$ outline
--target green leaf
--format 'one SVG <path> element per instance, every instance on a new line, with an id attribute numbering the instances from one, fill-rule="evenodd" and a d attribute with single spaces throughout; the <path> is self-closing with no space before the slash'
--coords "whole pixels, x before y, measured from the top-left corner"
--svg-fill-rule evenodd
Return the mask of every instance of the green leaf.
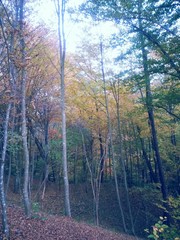
<path id="1" fill-rule="evenodd" d="M 148 238 L 155 239 L 156 240 L 156 239 L 153 234 L 152 234 L 148 236 Z"/>

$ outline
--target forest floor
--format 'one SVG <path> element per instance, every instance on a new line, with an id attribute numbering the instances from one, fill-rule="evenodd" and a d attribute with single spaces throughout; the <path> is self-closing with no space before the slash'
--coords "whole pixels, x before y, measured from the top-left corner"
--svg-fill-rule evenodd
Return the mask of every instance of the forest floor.
<path id="1" fill-rule="evenodd" d="M 13 184 L 10 185 L 7 198 L 9 207 L 8 210 L 9 222 L 11 229 L 11 240 L 18 240 L 25 239 L 29 240 L 34 239 L 44 239 L 48 240 L 55 239 L 94 240 L 110 240 L 137 239 L 130 235 L 123 235 L 123 229 L 122 220 L 117 200 L 116 193 L 113 183 L 104 183 L 101 187 L 99 207 L 99 216 L 100 228 L 95 227 L 95 220 L 93 212 L 93 199 L 91 187 L 90 185 L 82 184 L 70 184 L 70 196 L 72 219 L 64 217 L 64 190 L 62 186 L 60 187 L 54 183 L 48 182 L 44 197 L 42 200 L 42 191 L 37 195 L 38 184 L 35 184 L 31 192 L 32 206 L 32 217 L 28 219 L 23 215 L 22 194 L 13 192 Z M 138 190 L 130 189 L 130 202 L 132 209 L 132 213 L 135 231 L 136 235 L 143 238 L 145 237 L 145 228 L 150 228 L 160 214 L 156 206 L 158 199 L 158 194 L 155 192 L 150 192 L 148 189 L 144 190 Z M 131 234 L 131 222 L 129 216 L 127 204 L 125 197 L 124 190 L 120 188 L 120 194 L 127 228 L 129 233 Z"/>
<path id="2" fill-rule="evenodd" d="M 77 222 L 71 218 L 49 215 L 43 213 L 39 213 L 35 215 L 28 219 L 24 214 L 23 209 L 17 206 L 12 205 L 8 207 L 8 217 L 10 229 L 10 240 L 133 240 L 138 239 L 131 236 L 123 234 L 111 232 L 101 228 L 91 226 L 87 224 Z"/>

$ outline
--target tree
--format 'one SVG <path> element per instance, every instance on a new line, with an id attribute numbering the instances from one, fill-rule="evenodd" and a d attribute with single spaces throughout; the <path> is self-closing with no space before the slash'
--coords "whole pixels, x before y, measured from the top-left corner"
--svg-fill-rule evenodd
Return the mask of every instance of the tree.
<path id="1" fill-rule="evenodd" d="M 62 130 L 63 150 L 63 167 L 64 181 L 65 201 L 65 214 L 70 217 L 71 215 L 70 203 L 69 190 L 68 171 L 67 162 L 67 151 L 66 132 L 66 113 L 65 94 L 65 76 L 64 72 L 65 68 L 65 64 L 66 44 L 64 28 L 64 24 L 65 6 L 65 0 L 60 0 L 62 1 L 57 0 L 57 4 L 56 9 L 58 20 L 58 27 L 59 47 L 60 69 L 59 74 L 60 72 L 61 100 L 61 106 L 62 126 Z"/>
<path id="2" fill-rule="evenodd" d="M 7 218 L 6 199 L 4 187 L 4 171 L 6 158 L 6 154 L 8 141 L 8 135 L 9 123 L 10 115 L 12 104 L 11 99 L 13 95 L 13 91 L 12 91 L 14 83 L 14 67 L 10 56 L 12 53 L 14 45 L 14 41 L 12 33 L 11 33 L 7 30 L 8 26 L 7 22 L 8 15 L 8 11 L 5 7 L 1 1 L 0 10 L 2 13 L 1 15 L 3 18 L 0 17 L 0 35 L 3 39 L 1 47 L 3 50 L 4 46 L 6 50 L 5 52 L 5 56 L 1 59 L 1 64 L 3 67 L 1 72 L 2 74 L 1 76 L 5 86 L 7 86 L 8 86 L 8 89 L 5 88 L 2 94 L 3 97 L 2 100 L 3 105 L 7 105 L 5 107 L 5 117 L 3 120 L 3 133 L 2 152 L 0 160 L 0 199 L 2 210 L 2 221 L 3 233 L 8 240 L 9 238 L 9 228 Z M 9 35 L 11 36 L 9 42 Z M 4 66 L 8 66 L 5 68 L 4 70 Z"/>
<path id="3" fill-rule="evenodd" d="M 143 71 L 139 69 L 140 75 L 136 69 L 137 78 L 142 78 L 143 86 L 145 89 L 145 94 L 144 103 L 147 109 L 149 124 L 151 130 L 152 146 L 156 158 L 161 186 L 161 190 L 163 199 L 165 202 L 167 199 L 167 193 L 163 166 L 159 148 L 157 133 L 157 129 L 154 116 L 154 108 L 153 104 L 152 87 L 151 85 L 158 73 L 163 80 L 164 76 L 172 76 L 177 80 L 179 77 L 179 63 L 177 55 L 177 45 L 171 46 L 172 42 L 179 42 L 179 38 L 177 32 L 177 27 L 176 20 L 178 19 L 177 12 L 178 5 L 176 1 L 169 1 L 166 3 L 159 1 L 148 1 L 144 0 L 132 1 L 109 1 L 99 1 L 89 0 L 82 4 L 81 9 L 90 14 L 94 19 L 109 20 L 126 25 L 131 35 L 133 32 L 133 39 L 137 46 L 135 54 L 138 56 L 140 52 L 141 59 L 140 60 Z M 159 59 L 155 61 L 149 56 L 154 53 Z M 166 68 L 162 67 L 166 65 Z"/>
<path id="4" fill-rule="evenodd" d="M 145 42 L 144 37 L 141 33 L 141 31 L 140 32 L 140 41 L 142 56 L 142 63 L 143 67 L 145 84 L 146 88 L 146 104 L 148 115 L 149 122 L 151 130 L 152 138 L 152 142 L 153 148 L 155 152 L 157 164 L 158 165 L 159 177 L 161 185 L 161 189 L 164 202 L 165 201 L 167 201 L 167 191 L 164 177 L 164 173 L 162 165 L 162 163 L 160 155 L 156 129 L 154 117 L 154 113 L 152 101 L 152 94 L 151 90 L 150 77 L 148 67 L 148 61 L 147 52 L 145 48 Z M 139 2 L 139 29 L 142 30 L 143 29 L 143 25 L 141 19 L 142 4 L 140 0 Z"/>
<path id="5" fill-rule="evenodd" d="M 104 93 L 105 97 L 105 101 L 107 117 L 108 128 L 109 138 L 112 154 L 113 171 L 114 173 L 115 186 L 117 195 L 118 202 L 120 210 L 123 223 L 124 231 L 127 232 L 127 228 L 124 215 L 124 211 L 123 210 L 120 196 L 118 183 L 117 178 L 116 162 L 115 160 L 114 147 L 112 133 L 112 125 L 110 117 L 109 108 L 109 101 L 107 95 L 106 81 L 105 74 L 104 64 L 103 51 L 103 46 L 101 41 L 100 45 L 101 63 L 102 78 L 103 84 Z"/>
<path id="6" fill-rule="evenodd" d="M 24 14 L 25 8 L 24 10 L 25 5 L 25 1 L 24 0 L 20 0 L 19 4 L 19 8 L 20 9 L 16 8 L 17 14 L 19 10 L 19 20 L 20 24 L 19 29 L 19 39 L 21 58 L 20 57 L 21 65 L 21 92 L 21 103 L 22 123 L 22 135 L 23 147 L 25 164 L 24 167 L 24 181 L 23 194 L 24 202 L 25 212 L 27 216 L 30 216 L 31 212 L 31 207 L 29 193 L 29 154 L 27 136 L 26 114 L 26 52 L 25 48 L 24 31 Z"/>

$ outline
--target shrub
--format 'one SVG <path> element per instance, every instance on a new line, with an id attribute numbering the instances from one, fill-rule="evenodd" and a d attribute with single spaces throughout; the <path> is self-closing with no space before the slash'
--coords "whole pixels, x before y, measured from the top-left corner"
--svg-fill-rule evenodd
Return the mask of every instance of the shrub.
<path id="1" fill-rule="evenodd" d="M 149 239 L 160 240 L 180 240 L 180 233 L 179 226 L 180 216 L 179 212 L 180 208 L 180 198 L 178 197 L 175 198 L 171 196 L 168 200 L 168 204 L 171 215 L 172 221 L 171 225 L 169 227 L 166 223 L 166 217 L 160 217 L 159 221 L 153 225 L 151 230 L 149 231 L 148 229 L 144 230 L 149 234 L 148 237 Z M 167 209 L 163 209 L 166 210 L 167 212 Z"/>

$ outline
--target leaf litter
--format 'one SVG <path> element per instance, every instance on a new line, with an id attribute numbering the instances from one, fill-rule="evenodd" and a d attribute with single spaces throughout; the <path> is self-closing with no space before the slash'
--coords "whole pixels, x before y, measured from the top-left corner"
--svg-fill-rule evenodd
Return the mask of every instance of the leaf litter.
<path id="1" fill-rule="evenodd" d="M 27 218 L 24 213 L 22 208 L 15 205 L 10 205 L 7 210 L 9 226 L 10 228 L 10 240 L 134 240 L 138 238 L 125 234 L 115 233 L 102 228 L 89 225 L 82 222 L 82 223 L 77 222 L 71 218 L 54 215 L 50 215 L 42 213 L 38 213 L 30 218 Z M 1 225 L 1 231 L 2 229 L 2 223 Z"/>

